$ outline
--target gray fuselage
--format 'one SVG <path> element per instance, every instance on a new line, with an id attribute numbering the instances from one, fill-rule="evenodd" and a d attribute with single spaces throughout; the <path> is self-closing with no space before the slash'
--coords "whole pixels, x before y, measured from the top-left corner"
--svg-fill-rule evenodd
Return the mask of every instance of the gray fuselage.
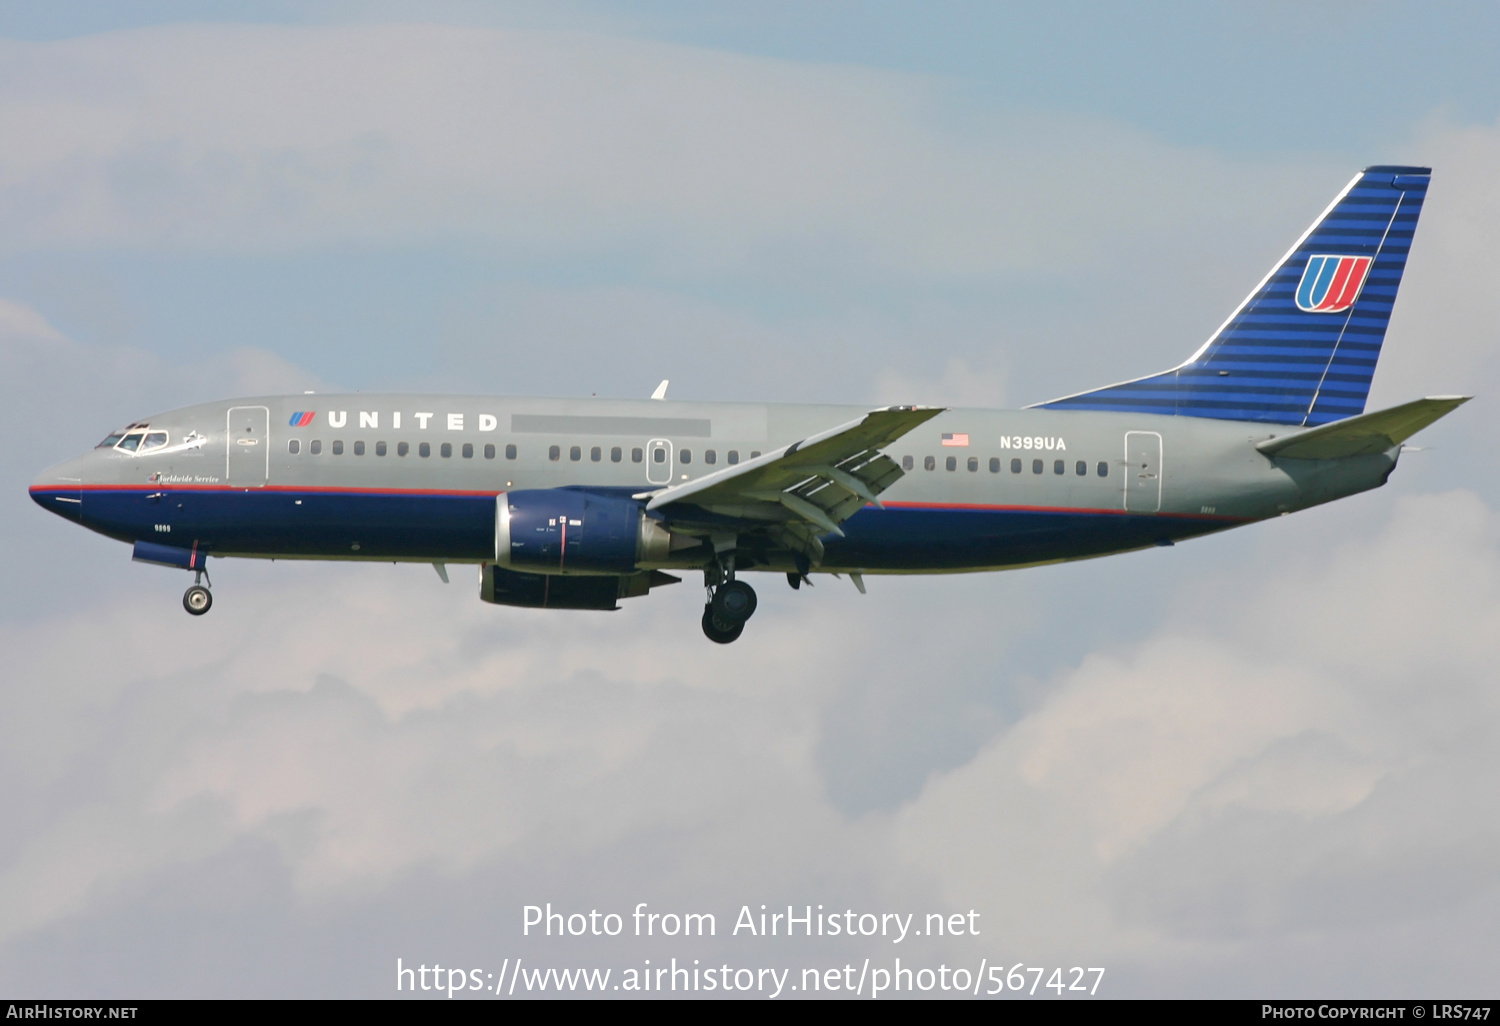
<path id="1" fill-rule="evenodd" d="M 863 416 L 866 409 L 853 406 L 491 397 L 423 394 L 348 394 L 259 397 L 198 405 L 143 419 L 134 448 L 99 448 L 51 469 L 32 486 L 32 495 L 46 508 L 118 540 L 198 547 L 217 556 L 478 562 L 495 560 L 494 497 L 504 491 L 581 487 L 629 497 L 687 481 Z M 1258 452 L 1254 444 L 1299 428 L 1192 417 L 1044 410 L 948 409 L 884 450 L 906 471 L 879 499 L 844 523 L 845 538 L 828 537 L 820 570 L 898 573 L 986 570 L 1089 557 L 1174 541 L 1289 512 L 1381 485 L 1394 467 L 1399 450 L 1340 460 L 1277 459 Z M 710 559 L 708 551 L 684 544 L 659 566 L 695 566 Z M 794 562 L 765 551 L 742 568 L 789 570 Z"/>

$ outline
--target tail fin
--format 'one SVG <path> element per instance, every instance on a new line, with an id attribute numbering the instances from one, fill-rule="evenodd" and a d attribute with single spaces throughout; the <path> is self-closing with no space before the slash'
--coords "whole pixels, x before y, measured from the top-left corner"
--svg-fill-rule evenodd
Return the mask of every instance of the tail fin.
<path id="1" fill-rule="evenodd" d="M 1430 167 L 1372 166 L 1358 174 L 1209 340 L 1184 364 L 1162 373 L 1038 404 L 1042 408 L 1149 413 L 1314 426 L 1362 413 L 1430 178 Z"/>

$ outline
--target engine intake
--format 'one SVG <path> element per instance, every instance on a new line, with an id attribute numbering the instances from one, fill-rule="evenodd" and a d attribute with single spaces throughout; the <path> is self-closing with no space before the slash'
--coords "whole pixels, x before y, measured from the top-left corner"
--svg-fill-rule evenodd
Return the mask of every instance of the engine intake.
<path id="1" fill-rule="evenodd" d="M 634 500 L 567 489 L 538 489 L 502 492 L 497 495 L 495 561 L 500 567 L 532 574 L 553 575 L 615 576 L 634 573 L 642 564 L 662 563 L 670 554 L 671 536 L 657 521 L 645 515 L 644 506 Z"/>

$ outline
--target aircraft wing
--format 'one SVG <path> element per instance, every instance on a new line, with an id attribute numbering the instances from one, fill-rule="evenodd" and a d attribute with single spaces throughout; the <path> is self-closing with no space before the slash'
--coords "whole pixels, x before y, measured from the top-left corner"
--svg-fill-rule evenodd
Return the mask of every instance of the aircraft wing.
<path id="1" fill-rule="evenodd" d="M 1255 445 L 1259 451 L 1269 456 L 1299 459 L 1332 459 L 1383 452 L 1399 444 L 1415 433 L 1468 401 L 1468 396 L 1436 396 L 1417 400 L 1394 407 L 1327 423 L 1303 432 L 1266 440 Z"/>
<path id="2" fill-rule="evenodd" d="M 861 418 L 689 482 L 636 496 L 649 498 L 647 510 L 661 510 L 671 518 L 737 527 L 785 526 L 802 541 L 796 547 L 820 549 L 815 536 L 829 532 L 842 536 L 839 525 L 868 503 L 879 505 L 878 495 L 903 475 L 902 469 L 879 450 L 942 412 L 943 408 L 900 406 L 873 410 Z"/>

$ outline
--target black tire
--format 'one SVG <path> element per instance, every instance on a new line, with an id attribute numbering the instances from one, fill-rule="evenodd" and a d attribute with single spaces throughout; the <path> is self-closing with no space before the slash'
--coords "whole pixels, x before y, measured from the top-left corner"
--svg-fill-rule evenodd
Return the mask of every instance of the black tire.
<path id="1" fill-rule="evenodd" d="M 756 610 L 758 602 L 754 589 L 744 581 L 734 580 L 717 587 L 710 605 L 715 620 L 720 623 L 730 625 L 737 624 L 742 625 L 749 620 Z"/>
<path id="2" fill-rule="evenodd" d="M 701 622 L 704 635 L 717 644 L 728 644 L 739 638 L 744 628 L 744 624 L 727 625 L 723 624 L 714 617 L 712 607 L 706 605 Z"/>
<path id="3" fill-rule="evenodd" d="M 200 616 L 208 612 L 212 605 L 212 596 L 210 591 L 200 585 L 195 585 L 188 588 L 183 597 L 183 606 L 190 615 Z"/>

